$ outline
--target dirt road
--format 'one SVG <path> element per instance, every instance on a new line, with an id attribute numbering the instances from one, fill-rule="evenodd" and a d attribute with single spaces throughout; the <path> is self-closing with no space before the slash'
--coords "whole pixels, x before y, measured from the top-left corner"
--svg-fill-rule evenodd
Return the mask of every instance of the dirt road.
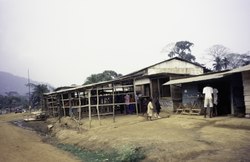
<path id="1" fill-rule="evenodd" d="M 0 161 L 3 162 L 65 162 L 78 162 L 73 156 L 68 153 L 63 151 L 56 148 L 51 145 L 41 142 L 41 137 L 34 132 L 17 127 L 8 122 L 10 120 L 17 119 L 23 116 L 19 114 L 12 114 L 10 115 L 1 115 L 0 118 Z"/>
<path id="2" fill-rule="evenodd" d="M 89 129 L 89 122 L 87 117 L 83 118 L 80 125 L 70 117 L 62 118 L 59 123 L 58 118 L 50 118 L 45 122 L 53 123 L 52 136 L 57 138 L 60 143 L 67 144 L 88 150 L 92 150 L 94 152 L 98 150 L 111 153 L 112 150 L 121 151 L 122 155 L 130 155 L 132 148 L 142 150 L 145 157 L 142 162 L 178 162 L 182 161 L 197 162 L 215 162 L 220 161 L 233 162 L 237 161 L 246 162 L 250 162 L 250 135 L 250 119 L 242 118 L 236 118 L 228 116 L 223 117 L 209 118 L 204 119 L 202 116 L 176 115 L 166 116 L 162 113 L 162 118 L 151 121 L 147 121 L 144 116 L 128 115 L 116 116 L 116 121 L 114 124 L 112 116 L 101 116 L 101 124 L 95 116 Z M 14 126 L 7 122 L 14 119 L 23 118 L 23 115 L 12 114 L 7 116 L 0 115 L 0 161 L 6 162 L 13 161 L 24 162 L 37 161 L 35 162 L 77 161 L 70 154 L 61 151 L 50 145 L 41 142 L 41 138 L 34 132 L 25 130 L 21 128 Z M 37 123 L 33 123 L 29 122 L 30 126 L 38 128 Z M 100 162 L 105 161 L 99 159 Z M 92 155 L 96 158 L 98 156 Z M 84 159 L 86 161 L 93 161 Z"/>

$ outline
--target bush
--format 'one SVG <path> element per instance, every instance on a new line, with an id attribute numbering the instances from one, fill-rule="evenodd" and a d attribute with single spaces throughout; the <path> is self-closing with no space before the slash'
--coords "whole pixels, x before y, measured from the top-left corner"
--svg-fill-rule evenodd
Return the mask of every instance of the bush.
<path id="1" fill-rule="evenodd" d="M 119 155 L 116 159 L 117 161 L 130 162 L 136 162 L 141 160 L 145 158 L 145 157 L 141 149 L 140 148 L 133 146 L 125 145 L 118 151 L 118 155 Z"/>

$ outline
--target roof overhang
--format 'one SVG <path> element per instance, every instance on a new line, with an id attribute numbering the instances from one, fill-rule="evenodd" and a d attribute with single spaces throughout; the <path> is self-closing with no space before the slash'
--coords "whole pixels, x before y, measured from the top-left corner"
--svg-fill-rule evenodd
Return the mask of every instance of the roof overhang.
<path id="1" fill-rule="evenodd" d="M 234 69 L 233 69 L 229 71 L 225 71 L 217 73 L 210 74 L 206 74 L 198 76 L 197 76 L 186 78 L 171 80 L 163 84 L 164 85 L 180 84 L 194 82 L 202 81 L 206 80 L 210 80 L 222 78 L 225 76 L 230 75 L 236 73 L 240 73 L 246 71 L 250 71 L 250 65 L 246 65 L 246 66 L 241 67 Z"/>
<path id="2" fill-rule="evenodd" d="M 184 83 L 195 82 L 207 80 L 218 79 L 223 77 L 223 75 L 217 74 L 211 74 L 209 75 L 198 76 L 187 78 L 179 79 L 171 80 L 163 84 L 164 85 L 180 84 Z"/>

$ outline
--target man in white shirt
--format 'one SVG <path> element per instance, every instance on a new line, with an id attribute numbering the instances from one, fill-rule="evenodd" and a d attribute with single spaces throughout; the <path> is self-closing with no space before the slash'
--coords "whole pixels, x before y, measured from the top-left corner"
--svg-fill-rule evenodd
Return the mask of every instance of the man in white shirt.
<path id="1" fill-rule="evenodd" d="M 207 86 L 203 88 L 203 94 L 205 94 L 204 101 L 204 111 L 205 109 L 204 114 L 204 118 L 206 118 L 207 112 L 208 110 L 208 114 L 211 119 L 212 116 L 213 102 L 212 98 L 213 99 L 212 95 L 213 93 L 213 88 L 209 86 Z"/>

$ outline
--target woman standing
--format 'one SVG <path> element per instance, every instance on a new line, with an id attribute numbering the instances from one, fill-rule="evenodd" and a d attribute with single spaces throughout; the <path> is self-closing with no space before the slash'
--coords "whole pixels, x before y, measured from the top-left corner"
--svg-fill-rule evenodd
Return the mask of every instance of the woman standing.
<path id="1" fill-rule="evenodd" d="M 148 103 L 147 106 L 147 121 L 148 119 L 152 121 L 153 111 L 154 107 L 153 106 L 152 99 L 150 98 Z"/>

